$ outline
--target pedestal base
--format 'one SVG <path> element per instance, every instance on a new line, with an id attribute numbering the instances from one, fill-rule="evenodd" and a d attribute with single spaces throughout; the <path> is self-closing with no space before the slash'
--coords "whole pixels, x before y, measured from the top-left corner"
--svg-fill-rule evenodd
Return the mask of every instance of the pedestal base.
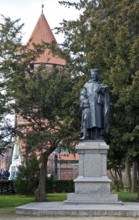
<path id="1" fill-rule="evenodd" d="M 114 205 L 112 204 L 117 204 L 119 203 L 118 199 L 117 194 L 106 194 L 102 193 L 104 194 L 96 193 L 89 194 L 85 193 L 87 194 L 80 193 L 82 194 L 74 193 L 70 193 L 69 195 L 68 193 L 67 200 L 63 202 L 65 203 L 63 204 L 73 204 L 77 205 L 80 204 L 110 204 Z"/>
<path id="2" fill-rule="evenodd" d="M 110 193 L 110 185 L 111 181 L 107 176 L 107 170 L 106 166 L 107 160 L 107 152 L 109 148 L 104 141 L 85 141 L 76 146 L 77 151 L 79 155 L 79 176 L 74 180 L 75 184 L 75 193 L 72 193 L 68 194 L 67 199 L 64 203 L 65 204 L 115 204 L 119 203 L 117 194 L 114 194 Z"/>
<path id="3" fill-rule="evenodd" d="M 98 194 L 96 193 L 100 194 L 104 194 L 102 193 L 108 194 L 110 191 L 110 186 L 111 180 L 106 177 L 108 176 L 102 177 L 81 177 L 79 176 L 78 178 L 74 180 L 75 184 L 75 192 L 80 194 L 81 193 L 86 194 L 84 193 L 90 194 L 91 192 L 91 194 L 93 193 Z"/>

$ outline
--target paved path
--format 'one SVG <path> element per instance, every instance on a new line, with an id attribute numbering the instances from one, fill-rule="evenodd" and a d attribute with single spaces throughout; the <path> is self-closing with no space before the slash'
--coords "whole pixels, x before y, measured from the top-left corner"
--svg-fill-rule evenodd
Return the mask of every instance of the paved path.
<path id="1" fill-rule="evenodd" d="M 74 219 L 79 220 L 139 220 L 139 217 L 106 217 L 108 216 L 102 217 L 45 217 L 47 216 L 43 217 L 39 217 L 29 216 L 31 217 L 27 216 L 14 215 L 10 216 L 12 215 L 2 215 L 1 217 L 0 215 L 0 220 L 76 220 Z"/>

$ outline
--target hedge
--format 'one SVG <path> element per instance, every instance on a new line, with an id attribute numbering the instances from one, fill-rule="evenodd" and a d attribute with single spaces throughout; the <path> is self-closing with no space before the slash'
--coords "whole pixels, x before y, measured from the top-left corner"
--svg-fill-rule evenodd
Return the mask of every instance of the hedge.
<path id="1" fill-rule="evenodd" d="M 0 194 L 14 194 L 15 192 L 14 186 L 13 185 L 13 181 L 7 180 L 0 180 Z"/>
<path id="2" fill-rule="evenodd" d="M 20 185 L 16 184 L 15 185 L 16 181 L 8 180 L 1 180 L 0 183 L 0 194 L 14 194 L 14 193 L 30 195 L 30 194 L 34 194 L 35 186 L 36 185 L 36 189 L 38 185 L 39 184 L 34 184 L 32 182 L 28 182 L 24 180 L 22 182 Z M 65 192 L 74 192 L 74 184 L 73 180 L 56 180 L 49 178 L 51 179 L 47 179 L 46 189 L 46 193 L 51 193 L 56 192 L 60 193 Z"/>
<path id="3" fill-rule="evenodd" d="M 74 192 L 74 184 L 73 180 L 55 180 L 54 183 L 54 192 Z"/>
<path id="4" fill-rule="evenodd" d="M 74 192 L 74 184 L 73 180 L 56 180 L 49 178 L 51 179 L 47 179 L 46 188 L 46 192 L 48 193 L 59 192 L 57 193 L 68 192 L 66 193 L 70 192 Z"/>

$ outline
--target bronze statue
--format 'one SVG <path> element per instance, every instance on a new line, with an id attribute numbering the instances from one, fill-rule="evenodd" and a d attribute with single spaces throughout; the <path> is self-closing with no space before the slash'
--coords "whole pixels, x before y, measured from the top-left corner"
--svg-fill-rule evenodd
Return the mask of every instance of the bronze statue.
<path id="1" fill-rule="evenodd" d="M 83 87 L 80 94 L 80 105 L 82 109 L 82 131 L 83 137 L 82 135 L 81 140 L 103 140 L 104 136 L 104 134 L 108 133 L 108 128 L 109 122 L 108 124 L 109 108 L 109 103 L 108 86 L 99 82 L 98 75 L 98 69 L 92 69 L 91 71 L 91 75 L 90 79 Z"/>

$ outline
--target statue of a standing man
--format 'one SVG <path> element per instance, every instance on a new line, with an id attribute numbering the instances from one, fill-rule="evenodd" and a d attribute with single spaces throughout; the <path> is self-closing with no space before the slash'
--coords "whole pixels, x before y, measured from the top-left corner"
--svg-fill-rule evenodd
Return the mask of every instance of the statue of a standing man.
<path id="1" fill-rule="evenodd" d="M 103 140 L 104 134 L 108 133 L 108 128 L 109 122 L 108 124 L 109 108 L 109 103 L 108 86 L 99 82 L 98 75 L 98 70 L 96 69 L 92 69 L 91 71 L 91 75 L 90 79 L 83 87 L 80 94 L 80 105 L 82 109 L 82 132 L 83 136 L 82 136 L 81 140 Z"/>

